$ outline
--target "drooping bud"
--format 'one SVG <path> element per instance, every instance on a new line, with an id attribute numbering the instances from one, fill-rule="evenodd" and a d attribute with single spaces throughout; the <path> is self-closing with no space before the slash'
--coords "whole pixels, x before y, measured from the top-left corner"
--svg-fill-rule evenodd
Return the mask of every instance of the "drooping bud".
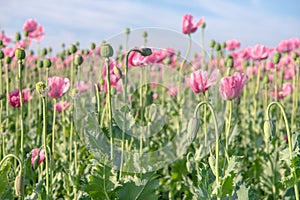
<path id="1" fill-rule="evenodd" d="M 80 66 L 83 62 L 83 57 L 79 54 L 77 54 L 76 56 L 75 54 L 74 63 L 76 66 Z"/>
<path id="2" fill-rule="evenodd" d="M 43 97 L 47 95 L 48 90 L 45 83 L 41 81 L 42 82 L 38 82 L 36 85 L 36 91 Z"/>
<path id="3" fill-rule="evenodd" d="M 107 58 L 112 57 L 114 52 L 112 47 L 111 45 L 107 43 L 103 43 L 101 46 L 100 52 L 102 57 L 103 57 Z"/>
<path id="4" fill-rule="evenodd" d="M 142 56 L 150 56 L 152 54 L 152 50 L 149 48 L 142 48 L 140 53 L 141 53 Z"/>
<path id="5" fill-rule="evenodd" d="M 19 197 L 23 196 L 24 194 L 24 180 L 23 176 L 19 175 L 15 178 L 15 185 L 14 183 L 16 195 Z"/>
<path id="6" fill-rule="evenodd" d="M 121 69 L 116 66 L 116 65 L 113 67 L 113 71 L 116 76 L 120 79 L 122 78 L 122 71 L 120 70 Z"/>
<path id="7" fill-rule="evenodd" d="M 0 59 L 3 59 L 4 57 L 4 53 L 0 48 Z"/>
<path id="8" fill-rule="evenodd" d="M 15 55 L 18 60 L 22 60 L 25 59 L 26 56 L 25 51 L 25 50 L 21 48 L 17 48 L 15 52 Z"/>
<path id="9" fill-rule="evenodd" d="M 77 51 L 77 47 L 76 46 L 72 44 L 69 49 L 72 54 L 73 54 Z"/>
<path id="10" fill-rule="evenodd" d="M 198 118 L 194 117 L 190 119 L 187 129 L 188 137 L 189 142 L 193 142 L 196 137 L 198 132 L 199 126 L 200 123 Z"/>
<path id="11" fill-rule="evenodd" d="M 274 64 L 278 64 L 281 58 L 281 56 L 280 52 L 275 52 L 273 56 L 273 62 Z"/>
<path id="12" fill-rule="evenodd" d="M 49 58 L 45 58 L 43 61 L 43 66 L 47 68 L 50 68 L 52 64 L 51 60 Z"/>

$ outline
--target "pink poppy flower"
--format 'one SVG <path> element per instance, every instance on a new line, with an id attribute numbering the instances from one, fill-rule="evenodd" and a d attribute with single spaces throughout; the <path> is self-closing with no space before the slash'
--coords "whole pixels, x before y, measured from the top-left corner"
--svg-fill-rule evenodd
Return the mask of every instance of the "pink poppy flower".
<path id="1" fill-rule="evenodd" d="M 68 109 L 70 105 L 70 103 L 66 101 L 61 101 L 57 102 L 55 106 L 56 106 L 56 110 L 59 114 L 60 113 L 64 110 Z"/>
<path id="2" fill-rule="evenodd" d="M 92 83 L 90 82 L 86 82 L 86 83 L 83 81 L 78 81 L 80 82 L 75 82 L 74 84 L 74 88 L 78 90 L 77 91 L 80 93 L 82 93 L 86 92 L 90 87 L 91 89 Z"/>
<path id="3" fill-rule="evenodd" d="M 186 79 L 190 86 L 192 90 L 196 93 L 201 93 L 207 91 L 211 86 L 216 84 L 218 79 L 219 70 L 217 70 L 215 69 L 210 76 L 209 78 L 208 76 L 208 72 L 201 69 L 196 71 L 191 74 L 190 78 L 186 78 Z"/>
<path id="4" fill-rule="evenodd" d="M 10 95 L 8 96 L 10 105 L 15 108 L 20 107 L 20 94 L 19 96 L 20 90 L 18 89 L 16 89 L 8 94 Z M 22 90 L 22 97 L 23 103 L 25 103 L 32 99 L 32 97 L 30 93 L 30 89 L 28 88 Z"/>
<path id="5" fill-rule="evenodd" d="M 194 18 L 193 16 L 189 14 L 185 14 L 182 19 L 182 32 L 185 34 L 190 34 L 195 32 L 199 26 L 203 23 L 204 19 L 204 17 L 200 18 L 196 24 L 194 24 Z"/>
<path id="6" fill-rule="evenodd" d="M 48 79 L 48 84 L 50 88 L 50 92 L 49 90 L 48 95 L 51 98 L 59 98 L 63 96 L 68 90 L 70 86 L 70 83 L 68 78 L 64 78 L 64 79 L 60 77 L 51 77 L 49 78 Z"/>
<path id="7" fill-rule="evenodd" d="M 28 31 L 26 32 L 30 33 L 36 30 L 37 29 L 37 25 L 38 25 L 36 21 L 37 20 L 32 19 L 27 19 L 25 22 L 24 26 L 23 24 L 23 31 Z"/>
<path id="8" fill-rule="evenodd" d="M 277 91 L 278 91 L 277 94 L 277 98 L 279 99 L 283 99 L 285 97 L 289 96 L 293 91 L 293 87 L 292 83 L 288 83 L 290 82 L 286 83 L 283 83 L 283 84 L 282 88 L 278 88 Z M 274 95 L 276 95 L 274 90 L 272 93 Z"/>
<path id="9" fill-rule="evenodd" d="M 228 77 L 224 77 L 221 79 L 219 91 L 221 95 L 221 97 L 225 100 L 231 100 L 239 96 L 241 93 L 247 81 L 247 79 L 245 75 L 243 73 L 239 72 L 235 72 L 234 75 Z"/>
<path id="10" fill-rule="evenodd" d="M 31 154 L 31 163 L 34 167 L 35 166 L 38 164 L 41 164 L 45 159 L 45 154 L 44 149 L 41 149 L 41 150 L 37 148 L 33 148 L 35 149 L 32 149 Z M 27 158 L 28 156 L 29 158 L 30 154 L 27 154 Z"/>
<path id="11" fill-rule="evenodd" d="M 226 49 L 232 51 L 237 49 L 240 48 L 241 43 L 235 39 L 231 40 L 226 41 Z"/>
<path id="12" fill-rule="evenodd" d="M 39 24 L 38 26 L 37 24 L 37 28 L 32 32 L 30 32 L 28 36 L 31 38 L 37 39 L 35 40 L 39 42 L 40 40 L 41 42 L 41 40 L 44 36 L 45 35 L 44 31 L 44 27 L 43 26 Z"/>
<path id="13" fill-rule="evenodd" d="M 0 32 L 0 40 L 2 40 L 4 46 L 8 45 L 11 41 L 11 38 L 7 37 L 3 32 Z"/>
<path id="14" fill-rule="evenodd" d="M 255 60 L 262 60 L 267 58 L 269 53 L 269 49 L 266 46 L 258 44 L 256 45 L 250 49 L 250 54 L 252 59 Z"/>
<path id="15" fill-rule="evenodd" d="M 158 98 L 158 94 L 156 93 L 155 92 L 152 96 L 154 101 L 155 100 Z"/>
<path id="16" fill-rule="evenodd" d="M 167 92 L 167 94 L 171 95 L 172 97 L 176 97 L 178 93 L 178 91 L 177 87 L 173 85 L 174 86 L 169 86 Z"/>

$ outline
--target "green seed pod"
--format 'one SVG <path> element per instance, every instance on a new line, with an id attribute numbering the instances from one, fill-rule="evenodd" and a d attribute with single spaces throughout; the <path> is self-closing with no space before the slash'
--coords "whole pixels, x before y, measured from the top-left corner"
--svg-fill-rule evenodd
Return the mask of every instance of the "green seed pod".
<path id="1" fill-rule="evenodd" d="M 76 56 L 75 54 L 74 63 L 76 66 L 80 66 L 83 62 L 83 57 L 79 54 L 77 54 Z"/>
<path id="2" fill-rule="evenodd" d="M 77 50 L 77 47 L 76 46 L 72 44 L 69 49 L 70 53 L 74 54 Z"/>
<path id="3" fill-rule="evenodd" d="M 116 66 L 114 66 L 113 71 L 116 76 L 120 79 L 122 78 L 122 71 L 120 70 L 121 69 Z"/>
<path id="4" fill-rule="evenodd" d="M 50 46 L 48 49 L 49 54 L 50 53 L 52 52 L 52 48 Z"/>
<path id="5" fill-rule="evenodd" d="M 150 56 L 152 54 L 152 50 L 149 48 L 142 48 L 140 53 L 141 53 L 142 56 Z"/>
<path id="6" fill-rule="evenodd" d="M 25 50 L 21 48 L 17 48 L 15 52 L 15 55 L 18 60 L 22 60 L 25 59 L 26 56 L 25 51 Z"/>
<path id="7" fill-rule="evenodd" d="M 214 47 L 216 43 L 215 40 L 211 40 L 209 43 L 209 45 L 211 48 L 215 48 Z"/>
<path id="8" fill-rule="evenodd" d="M 226 59 L 226 67 L 231 68 L 234 66 L 234 60 L 232 56 L 230 55 L 228 55 Z"/>
<path id="9" fill-rule="evenodd" d="M 214 46 L 216 51 L 220 51 L 221 50 L 221 46 L 220 43 L 216 43 L 215 46 Z"/>
<path id="10" fill-rule="evenodd" d="M 15 185 L 14 183 L 16 195 L 19 197 L 23 196 L 24 194 L 24 180 L 23 176 L 18 175 L 15 180 Z"/>
<path id="11" fill-rule="evenodd" d="M 299 56 L 298 56 L 297 52 L 293 52 L 292 55 L 293 60 L 296 61 Z"/>
<path id="12" fill-rule="evenodd" d="M 226 48 L 226 42 L 223 42 L 221 46 L 223 50 L 224 49 Z"/>
<path id="13" fill-rule="evenodd" d="M 45 58 L 43 61 L 43 66 L 47 68 L 50 68 L 52 64 L 51 60 L 49 58 Z"/>
<path id="14" fill-rule="evenodd" d="M 114 51 L 113 50 L 112 46 L 109 44 L 105 43 L 101 45 L 100 53 L 102 57 L 108 58 L 113 56 Z"/>
<path id="15" fill-rule="evenodd" d="M 65 44 L 63 42 L 61 45 L 63 49 L 65 48 Z"/>
<path id="16" fill-rule="evenodd" d="M 3 45 L 3 42 L 1 38 L 0 40 L 0 47 L 4 46 Z"/>
<path id="17" fill-rule="evenodd" d="M 144 38 L 147 38 L 148 34 L 145 30 L 142 35 Z"/>
<path id="18" fill-rule="evenodd" d="M 281 56 L 280 52 L 275 52 L 273 56 L 273 62 L 274 64 L 278 64 L 281 58 Z"/>
<path id="19" fill-rule="evenodd" d="M 201 28 L 204 29 L 206 28 L 206 23 L 204 21 L 201 25 Z"/>
<path id="20" fill-rule="evenodd" d="M 28 31 L 25 31 L 23 32 L 25 37 L 28 37 L 28 33 L 29 35 Z"/>
<path id="21" fill-rule="evenodd" d="M 47 95 L 48 89 L 46 86 L 47 85 L 43 82 L 41 81 L 37 83 L 36 86 L 36 91 L 43 97 Z"/>
<path id="22" fill-rule="evenodd" d="M 12 60 L 12 58 L 10 57 L 6 57 L 5 59 L 5 63 L 8 64 L 10 64 Z"/>
<path id="23" fill-rule="evenodd" d="M 0 59 L 3 59 L 4 57 L 4 53 L 0 48 Z"/>
<path id="24" fill-rule="evenodd" d="M 42 68 L 43 66 L 43 61 L 39 60 L 37 62 L 37 66 L 38 68 Z"/>
<path id="25" fill-rule="evenodd" d="M 15 39 L 16 41 L 20 41 L 21 39 L 21 35 L 18 31 L 15 36 Z"/>
<path id="26" fill-rule="evenodd" d="M 93 41 L 90 45 L 90 49 L 93 50 L 96 48 L 95 42 L 94 44 Z"/>
<path id="27" fill-rule="evenodd" d="M 42 56 L 46 56 L 47 54 L 47 50 L 48 49 L 44 48 L 42 50 Z"/>
<path id="28" fill-rule="evenodd" d="M 128 28 L 125 29 L 125 34 L 128 35 L 130 34 L 130 29 Z"/>
<path id="29" fill-rule="evenodd" d="M 188 139 L 190 143 L 193 142 L 196 137 L 198 132 L 199 126 L 200 123 L 198 118 L 194 117 L 190 119 L 187 130 L 188 135 Z"/>
<path id="30" fill-rule="evenodd" d="M 77 41 L 75 45 L 78 47 L 80 46 L 80 43 Z"/>

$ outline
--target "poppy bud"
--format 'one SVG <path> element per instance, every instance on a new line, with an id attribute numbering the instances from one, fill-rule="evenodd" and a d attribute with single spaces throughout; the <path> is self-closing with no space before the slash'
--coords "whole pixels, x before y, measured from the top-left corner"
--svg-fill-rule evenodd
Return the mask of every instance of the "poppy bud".
<path id="1" fill-rule="evenodd" d="M 23 176 L 18 175 L 15 180 L 15 189 L 16 195 L 20 197 L 23 196 L 24 192 L 24 180 Z"/>
<path id="2" fill-rule="evenodd" d="M 275 52 L 273 56 L 273 62 L 274 64 L 278 64 L 280 60 L 281 56 L 280 52 Z"/>

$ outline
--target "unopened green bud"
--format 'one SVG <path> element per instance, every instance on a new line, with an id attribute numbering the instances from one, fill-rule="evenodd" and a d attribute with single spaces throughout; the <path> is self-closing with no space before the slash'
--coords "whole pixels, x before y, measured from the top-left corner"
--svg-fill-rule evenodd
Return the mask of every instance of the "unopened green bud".
<path id="1" fill-rule="evenodd" d="M 4 57 L 4 53 L 0 48 L 0 59 L 3 59 Z"/>
<path id="2" fill-rule="evenodd" d="M 149 48 L 142 48 L 141 51 L 141 55 L 144 56 L 150 56 L 152 54 L 152 50 Z"/>
<path id="3" fill-rule="evenodd" d="M 119 79 L 122 78 L 122 71 L 120 70 L 121 69 L 116 66 L 114 66 L 113 71 L 114 73 Z"/>
<path id="4" fill-rule="evenodd" d="M 18 60 L 22 60 L 25 59 L 26 56 L 25 51 L 25 50 L 21 48 L 17 48 L 15 52 L 15 55 Z"/>
<path id="5" fill-rule="evenodd" d="M 16 195 L 19 197 L 23 196 L 24 194 L 24 181 L 23 176 L 18 175 L 15 180 L 15 185 L 14 183 Z"/>
<path id="6" fill-rule="evenodd" d="M 18 31 L 15 36 L 15 39 L 16 41 L 20 41 L 21 39 L 21 35 Z"/>
<path id="7" fill-rule="evenodd" d="M 280 52 L 275 52 L 273 56 L 273 62 L 274 64 L 278 64 L 281 58 L 281 56 Z"/>
<path id="8" fill-rule="evenodd" d="M 96 48 L 95 42 L 94 44 L 93 41 L 90 45 L 90 49 L 93 50 Z"/>
<path id="9" fill-rule="evenodd" d="M 5 63 L 8 64 L 10 64 L 12 60 L 12 58 L 10 57 L 6 57 L 5 59 Z"/>
<path id="10" fill-rule="evenodd" d="M 216 43 L 215 45 L 215 49 L 216 51 L 220 51 L 221 50 L 221 46 L 220 43 Z"/>
<path id="11" fill-rule="evenodd" d="M 206 23 L 204 21 L 201 25 L 201 28 L 204 29 L 206 28 Z"/>
<path id="12" fill-rule="evenodd" d="M 73 54 L 77 51 L 77 47 L 76 46 L 72 44 L 69 49 L 72 54 Z"/>
<path id="13" fill-rule="evenodd" d="M 145 30 L 142 35 L 144 38 L 147 38 L 148 34 Z"/>
<path id="14" fill-rule="evenodd" d="M 199 129 L 199 125 L 200 123 L 198 118 L 194 117 L 190 119 L 187 130 L 188 138 L 189 138 L 189 142 L 193 142 L 197 135 L 198 129 Z"/>
<path id="15" fill-rule="evenodd" d="M 128 28 L 125 29 L 125 34 L 128 34 L 126 35 L 130 34 L 130 29 Z"/>
<path id="16" fill-rule="evenodd" d="M 113 56 L 114 51 L 113 50 L 112 46 L 110 44 L 106 43 L 105 43 L 101 45 L 100 53 L 102 57 L 108 58 Z"/>
<path id="17" fill-rule="evenodd" d="M 45 58 L 43 61 L 43 66 L 47 68 L 50 68 L 52 64 L 51 60 L 49 58 Z"/>
<path id="18" fill-rule="evenodd" d="M 209 45 L 211 48 L 215 48 L 214 47 L 216 43 L 215 40 L 211 40 L 209 43 Z"/>
<path id="19" fill-rule="evenodd" d="M 83 62 L 83 57 L 79 54 L 77 54 L 76 56 L 75 54 L 74 63 L 76 66 L 80 66 Z"/>

